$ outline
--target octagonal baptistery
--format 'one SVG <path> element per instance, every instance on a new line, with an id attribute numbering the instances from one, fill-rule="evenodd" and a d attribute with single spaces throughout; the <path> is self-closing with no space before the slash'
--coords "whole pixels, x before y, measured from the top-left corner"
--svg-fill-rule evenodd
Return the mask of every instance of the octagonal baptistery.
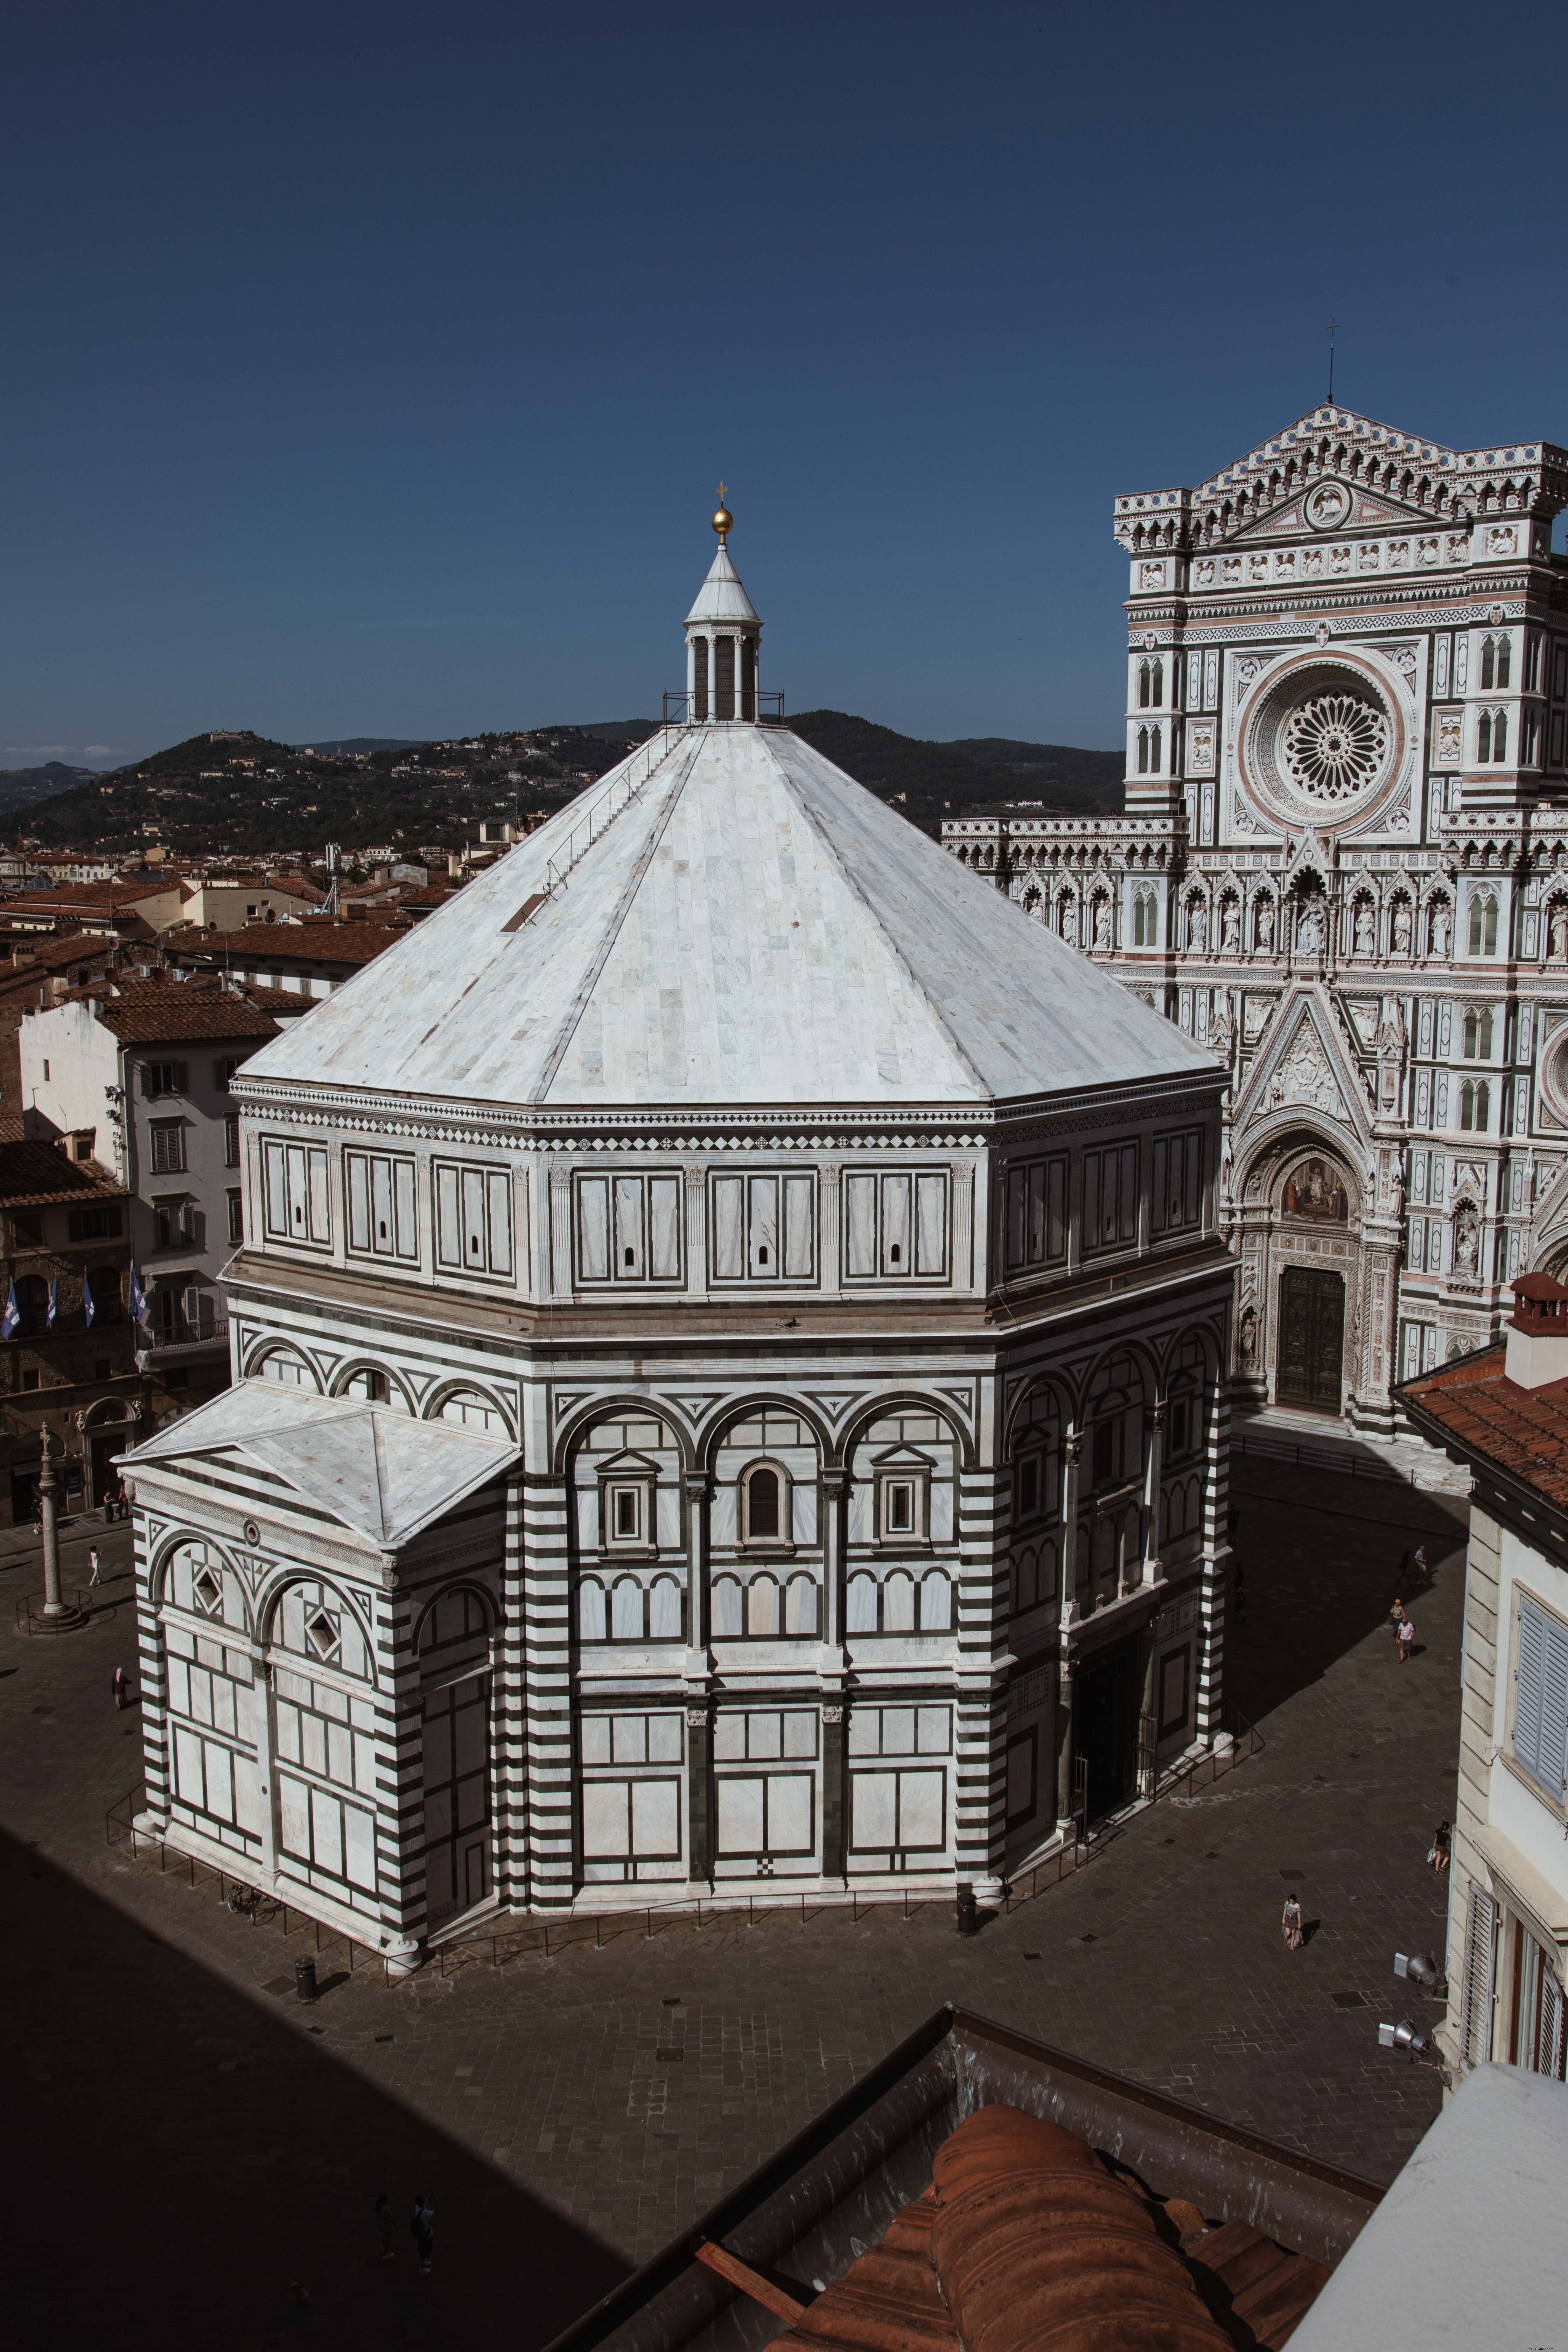
<path id="1" fill-rule="evenodd" d="M 975 1883 L 983 1895 L 1070 1826 L 1146 1796 L 1163 1769 L 1218 1732 L 1230 1261 L 1214 1228 L 1221 1069 L 1199 1048 L 762 710 L 755 616 L 722 545 L 687 630 L 703 648 L 678 718 L 238 1073 L 247 1242 L 228 1270 L 234 1386 L 126 1456 L 137 1516 L 149 1824 L 411 1966 L 427 1940 L 490 1913 Z"/>

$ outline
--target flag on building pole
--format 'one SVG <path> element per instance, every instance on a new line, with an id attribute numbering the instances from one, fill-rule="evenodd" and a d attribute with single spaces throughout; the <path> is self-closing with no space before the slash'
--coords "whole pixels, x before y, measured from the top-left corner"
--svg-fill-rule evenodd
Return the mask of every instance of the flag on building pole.
<path id="1" fill-rule="evenodd" d="M 48 1286 L 46 1325 L 47 1328 L 52 1330 L 57 1318 L 58 1304 L 58 1277 L 51 1279 Z"/>
<path id="2" fill-rule="evenodd" d="M 148 1321 L 146 1299 L 133 1263 L 130 1274 L 130 1303 L 133 1323 L 144 1326 Z"/>
<path id="3" fill-rule="evenodd" d="M 20 1326 L 21 1319 L 16 1296 L 15 1283 L 12 1279 L 8 1284 L 4 1309 L 0 1311 L 0 1339 L 8 1339 L 15 1337 Z"/>
<path id="4" fill-rule="evenodd" d="M 94 1319 L 95 1307 L 89 1276 L 83 1276 L 83 1306 L 84 1324 L 85 1328 L 90 1328 Z"/>

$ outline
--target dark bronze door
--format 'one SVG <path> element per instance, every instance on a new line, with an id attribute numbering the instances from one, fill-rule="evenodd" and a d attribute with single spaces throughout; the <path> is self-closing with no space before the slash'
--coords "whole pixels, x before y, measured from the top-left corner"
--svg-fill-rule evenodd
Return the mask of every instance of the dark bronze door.
<path id="1" fill-rule="evenodd" d="M 1137 1644 L 1130 1640 L 1111 1652 L 1080 1666 L 1076 1682 L 1073 1732 L 1076 1759 L 1087 1765 L 1087 1821 L 1092 1822 L 1128 1801 L 1134 1792 L 1138 1704 Z"/>
<path id="2" fill-rule="evenodd" d="M 1341 1412 L 1345 1293 L 1342 1276 L 1320 1269 L 1289 1267 L 1282 1272 L 1279 1288 L 1279 1334 L 1278 1356 L 1277 1402 L 1337 1414 Z"/>

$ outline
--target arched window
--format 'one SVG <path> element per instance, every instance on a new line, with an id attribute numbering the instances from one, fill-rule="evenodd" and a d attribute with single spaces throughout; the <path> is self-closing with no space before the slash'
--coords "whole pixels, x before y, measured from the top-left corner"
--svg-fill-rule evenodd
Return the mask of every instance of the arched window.
<path id="1" fill-rule="evenodd" d="M 931 1570 L 925 1574 L 921 1581 L 920 1612 L 921 1631 L 928 1633 L 951 1631 L 952 1627 L 952 1583 L 946 1572 L 941 1570 Z"/>
<path id="2" fill-rule="evenodd" d="M 1153 946 L 1158 944 L 1158 902 L 1156 893 L 1148 887 L 1136 891 L 1133 907 L 1133 942 L 1135 946 Z"/>
<path id="3" fill-rule="evenodd" d="M 617 1641 L 642 1641 L 645 1626 L 643 1587 L 634 1577 L 622 1577 L 613 1587 L 611 1598 L 611 1637 Z"/>
<path id="4" fill-rule="evenodd" d="M 1157 726 L 1149 729 L 1149 772 L 1156 774 L 1161 773 L 1162 748 L 1162 730 Z"/>
<path id="5" fill-rule="evenodd" d="M 847 1630 L 850 1633 L 875 1633 L 878 1629 L 878 1589 L 876 1577 L 865 1571 L 848 1577 L 847 1594 Z"/>
<path id="6" fill-rule="evenodd" d="M 1149 728 L 1140 727 L 1137 737 L 1137 772 L 1141 774 L 1147 774 L 1149 768 Z"/>
<path id="7" fill-rule="evenodd" d="M 1476 1089 L 1473 1081 L 1466 1080 L 1461 1087 L 1459 1099 L 1459 1126 L 1462 1130 L 1470 1131 L 1475 1127 L 1475 1104 Z"/>
<path id="8" fill-rule="evenodd" d="M 737 1638 L 742 1630 L 742 1594 L 739 1580 L 732 1576 L 721 1576 L 714 1579 L 711 1590 L 711 1631 L 717 1638 Z"/>
<path id="9" fill-rule="evenodd" d="M 659 1576 L 655 1579 L 650 1589 L 650 1638 L 655 1641 L 677 1641 L 682 1637 L 681 1586 L 673 1576 Z"/>
<path id="10" fill-rule="evenodd" d="M 906 1571 L 900 1570 L 891 1572 L 886 1580 L 884 1588 L 883 1628 L 889 1633 L 909 1633 L 914 1630 L 915 1604 L 914 1579 Z"/>
<path id="11" fill-rule="evenodd" d="M 1511 640 L 1507 635 L 1499 635 L 1496 647 L 1496 686 L 1499 690 L 1506 689 L 1510 686 L 1510 669 Z"/>
<path id="12" fill-rule="evenodd" d="M 1478 1131 L 1484 1132 L 1489 1129 L 1489 1083 L 1484 1080 L 1478 1082 L 1476 1089 L 1475 1125 Z"/>
<path id="13" fill-rule="evenodd" d="M 818 1630 L 817 1609 L 817 1589 L 815 1577 L 801 1572 L 790 1578 L 784 1591 L 784 1633 L 791 1636 L 815 1635 Z"/>
<path id="14" fill-rule="evenodd" d="M 747 1633 L 753 1638 L 775 1638 L 780 1630 L 779 1589 L 773 1576 L 763 1575 L 752 1579 L 747 1588 Z"/>
<path id="15" fill-rule="evenodd" d="M 1473 1007 L 1465 1013 L 1463 1029 L 1463 1051 L 1465 1058 L 1476 1058 L 1478 1051 L 1479 1015 Z"/>
<path id="16" fill-rule="evenodd" d="M 1498 904 L 1496 895 L 1489 891 L 1477 891 L 1470 899 L 1468 922 L 1468 949 L 1472 955 L 1491 955 L 1496 953 L 1498 925 Z"/>
<path id="17" fill-rule="evenodd" d="M 773 1465 L 760 1465 L 748 1469 L 742 1480 L 743 1540 L 750 1542 L 777 1542 L 786 1538 L 784 1485 L 780 1472 Z"/>
<path id="18" fill-rule="evenodd" d="M 508 1433 L 504 1416 L 491 1402 L 477 1391 L 458 1390 L 451 1392 L 442 1402 L 437 1417 L 441 1421 L 468 1425 L 502 1437 Z"/>
<path id="19" fill-rule="evenodd" d="M 1151 705 L 1157 709 L 1163 707 L 1163 662 L 1156 657 L 1149 666 L 1151 683 Z"/>
<path id="20" fill-rule="evenodd" d="M 1489 1059 L 1492 1052 L 1493 1034 L 1493 1014 L 1489 1008 L 1481 1010 L 1479 1024 L 1479 1056 L 1483 1059 Z"/>
<path id="21" fill-rule="evenodd" d="M 1505 762 L 1507 753 L 1508 724 L 1506 712 L 1499 710 L 1494 716 L 1492 725 L 1492 761 L 1495 765 Z"/>
<path id="22" fill-rule="evenodd" d="M 1484 711 L 1479 715 L 1478 730 L 1478 763 L 1489 763 L 1491 757 L 1491 720 L 1489 713 Z"/>
<path id="23" fill-rule="evenodd" d="M 1146 659 L 1139 664 L 1138 701 L 1140 709 L 1147 709 L 1151 702 L 1151 686 L 1150 665 Z"/>
<path id="24" fill-rule="evenodd" d="M 1483 640 L 1481 649 L 1479 684 L 1482 690 L 1490 690 L 1495 685 L 1496 643 L 1489 635 Z"/>
<path id="25" fill-rule="evenodd" d="M 609 1615 L 605 1605 L 605 1588 L 595 1576 L 585 1576 L 578 1589 L 576 1603 L 576 1627 L 579 1642 L 609 1642 Z"/>

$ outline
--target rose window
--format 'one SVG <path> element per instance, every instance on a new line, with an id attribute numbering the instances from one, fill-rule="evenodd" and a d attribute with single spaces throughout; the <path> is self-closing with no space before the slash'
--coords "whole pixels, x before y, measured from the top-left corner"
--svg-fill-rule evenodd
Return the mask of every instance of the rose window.
<path id="1" fill-rule="evenodd" d="M 1281 761 L 1293 782 L 1315 799 L 1338 802 L 1357 793 L 1379 773 L 1389 746 L 1390 731 L 1386 714 L 1354 692 L 1320 693 L 1291 709 L 1281 727 L 1279 740 Z"/>

